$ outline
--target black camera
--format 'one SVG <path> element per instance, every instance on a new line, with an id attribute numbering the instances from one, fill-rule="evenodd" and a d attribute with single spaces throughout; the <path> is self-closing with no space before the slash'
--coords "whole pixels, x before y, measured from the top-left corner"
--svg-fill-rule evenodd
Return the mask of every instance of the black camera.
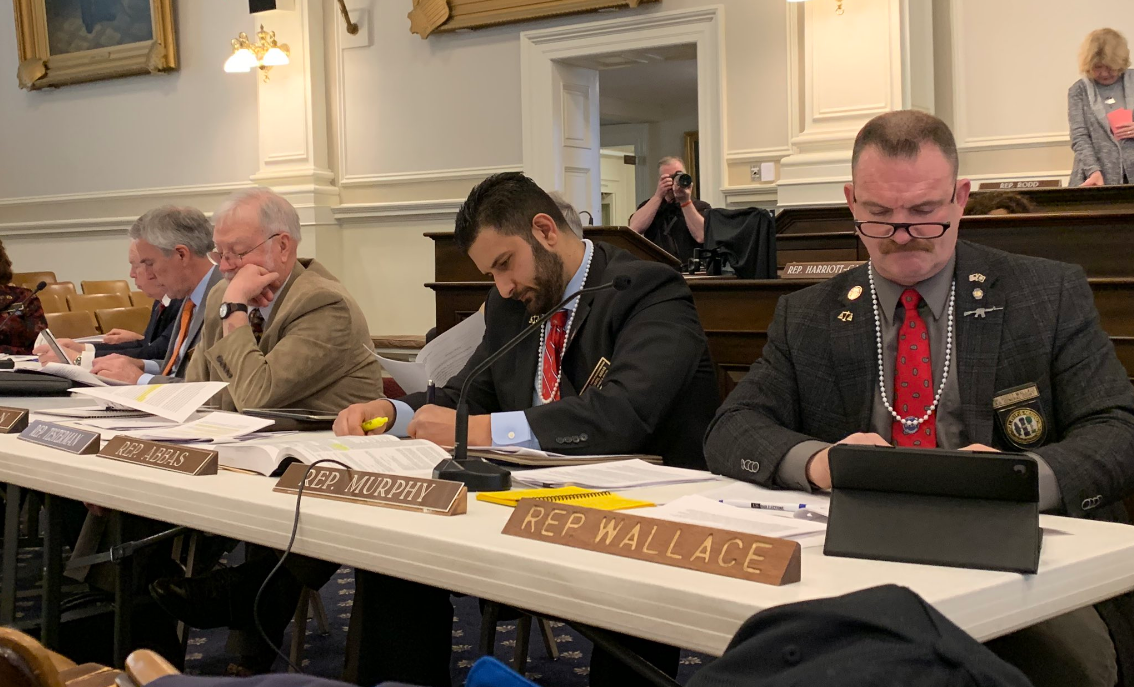
<path id="1" fill-rule="evenodd" d="M 676 185 L 685 188 L 690 188 L 693 184 L 693 179 L 691 175 L 686 172 L 680 171 L 672 173 L 671 177 Z"/>

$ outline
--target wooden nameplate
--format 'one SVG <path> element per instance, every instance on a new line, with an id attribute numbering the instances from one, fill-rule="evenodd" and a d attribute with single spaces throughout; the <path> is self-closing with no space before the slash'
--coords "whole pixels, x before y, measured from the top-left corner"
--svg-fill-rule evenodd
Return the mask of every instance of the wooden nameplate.
<path id="1" fill-rule="evenodd" d="M 20 433 L 27 428 L 29 420 L 29 411 L 25 409 L 6 407 L 0 407 L 0 434 Z"/>
<path id="2" fill-rule="evenodd" d="M 984 182 L 980 183 L 978 190 L 983 191 L 1026 190 L 1040 188 L 1057 188 L 1062 187 L 1062 181 L 1058 179 L 1045 179 L 1043 180 L 1011 181 L 997 182 Z"/>
<path id="3" fill-rule="evenodd" d="M 375 506 L 450 516 L 467 513 L 467 490 L 465 485 L 457 482 L 351 470 L 333 467 L 315 466 L 308 471 L 308 465 L 294 462 L 285 470 L 273 490 L 278 492 L 296 494 L 305 476 L 303 495 L 359 503 Z"/>
<path id="4" fill-rule="evenodd" d="M 78 455 L 88 455 L 97 453 L 101 442 L 101 435 L 97 432 L 81 430 L 57 423 L 38 421 L 31 422 L 20 434 L 18 438 L 24 441 Z"/>
<path id="5" fill-rule="evenodd" d="M 607 511 L 533 499 L 522 499 L 502 530 L 503 534 L 542 541 L 609 554 L 778 586 L 798 582 L 801 577 L 801 548 L 798 542 L 690 524 L 650 518 L 619 511 Z"/>
<path id="6" fill-rule="evenodd" d="M 217 451 L 142 440 L 120 435 L 109 441 L 105 447 L 97 453 L 101 457 L 191 475 L 216 475 L 218 471 L 218 455 Z"/>
<path id="7" fill-rule="evenodd" d="M 788 263 L 781 274 L 781 278 L 788 279 L 823 279 L 833 277 L 860 265 L 864 264 L 864 261 L 833 261 L 831 262 L 798 262 Z"/>

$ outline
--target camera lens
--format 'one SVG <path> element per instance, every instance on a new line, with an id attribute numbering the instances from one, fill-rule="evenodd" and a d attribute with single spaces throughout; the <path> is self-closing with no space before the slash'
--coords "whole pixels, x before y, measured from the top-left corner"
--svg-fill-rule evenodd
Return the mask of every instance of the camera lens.
<path id="1" fill-rule="evenodd" d="M 671 176 L 674 180 L 675 184 L 683 188 L 688 188 L 692 186 L 693 182 L 691 175 L 685 172 L 676 172 Z"/>

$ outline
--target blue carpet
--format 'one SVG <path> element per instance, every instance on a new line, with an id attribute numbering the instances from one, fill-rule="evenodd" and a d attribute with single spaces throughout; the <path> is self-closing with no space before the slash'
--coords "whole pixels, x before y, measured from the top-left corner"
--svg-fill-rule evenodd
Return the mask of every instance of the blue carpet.
<path id="1" fill-rule="evenodd" d="M 320 593 L 328 623 L 327 634 L 320 633 L 314 619 L 309 619 L 305 631 L 305 652 L 301 667 L 307 674 L 336 679 L 341 675 L 348 627 L 355 588 L 351 568 L 342 568 Z M 565 624 L 553 621 L 552 626 L 559 654 L 557 661 L 547 656 L 537 625 L 533 622 L 526 676 L 544 687 L 585 687 L 588 683 L 591 643 Z M 469 668 L 479 656 L 478 650 L 481 616 L 477 599 L 455 595 L 450 669 L 455 687 L 463 685 Z M 222 675 L 237 658 L 226 653 L 227 629 L 192 631 L 188 643 L 185 674 Z M 22 591 L 39 588 L 42 578 L 41 549 L 26 548 L 19 552 L 18 588 Z M 495 656 L 505 662 L 511 662 L 516 642 L 516 623 L 508 620 L 497 625 Z M 682 651 L 678 681 L 684 684 L 695 671 L 712 659 L 704 654 Z M 39 596 L 21 596 L 17 601 L 17 622 L 38 619 L 40 611 Z M 283 644 L 287 653 L 291 645 L 292 625 L 285 635 Z M 278 659 L 274 671 L 286 671 L 286 664 Z"/>
<path id="2" fill-rule="evenodd" d="M 307 621 L 304 659 L 301 666 L 305 673 L 334 679 L 340 677 L 354 591 L 353 573 L 350 568 L 342 568 L 320 592 L 328 622 L 328 634 L 321 634 L 313 617 Z M 537 627 L 533 622 L 526 676 L 544 687 L 585 687 L 588 683 L 591 643 L 564 623 L 552 622 L 559 658 L 552 661 L 547 655 Z M 450 668 L 454 686 L 463 685 L 469 668 L 479 656 L 476 648 L 479 642 L 481 616 L 476 598 L 454 596 L 454 607 L 452 653 Z M 221 675 L 235 658 L 225 652 L 227 630 L 195 631 L 191 634 L 186 660 L 186 674 Z M 510 621 L 498 623 L 495 656 L 510 664 L 516 642 L 516 623 Z M 712 659 L 707 655 L 683 651 L 678 679 L 683 684 L 699 667 Z M 285 635 L 284 647 L 291 646 L 292 626 Z M 286 671 L 286 664 L 278 659 L 274 671 Z"/>

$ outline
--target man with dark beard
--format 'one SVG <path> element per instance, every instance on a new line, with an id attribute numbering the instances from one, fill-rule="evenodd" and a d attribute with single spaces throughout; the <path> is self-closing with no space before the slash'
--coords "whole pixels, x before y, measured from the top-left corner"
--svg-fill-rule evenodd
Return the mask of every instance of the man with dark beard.
<path id="1" fill-rule="evenodd" d="M 469 446 L 522 446 L 569 454 L 611 454 L 644 453 L 663 456 L 665 464 L 704 469 L 701 438 L 719 400 L 707 344 L 689 289 L 680 275 L 664 265 L 639 260 L 621 249 L 575 237 L 554 201 L 530 179 L 516 172 L 491 176 L 472 190 L 456 218 L 456 242 L 495 283 L 486 303 L 484 339 L 463 370 L 437 390 L 436 403 L 427 406 L 425 394 L 412 394 L 397 402 L 382 399 L 345 408 L 335 423 L 336 434 L 363 434 L 362 422 L 375 417 L 388 417 L 390 432 L 449 445 L 454 443 L 455 410 L 460 389 L 470 371 L 568 294 L 627 276 L 629 288 L 584 295 L 557 312 L 543 328 L 542 336 L 531 335 L 472 382 L 469 393 Z M 358 684 L 395 680 L 430 686 L 450 685 L 448 666 L 452 609 L 447 591 L 359 570 L 358 587 L 374 586 L 381 596 L 373 610 L 356 601 L 352 632 L 371 622 L 379 643 L 367 643 L 359 664 Z M 596 647 L 590 675 L 592 685 L 634 685 L 645 681 Z M 625 644 L 665 672 L 676 675 L 678 649 L 627 637 Z M 595 372 L 605 370 L 605 376 L 588 384 Z"/>

